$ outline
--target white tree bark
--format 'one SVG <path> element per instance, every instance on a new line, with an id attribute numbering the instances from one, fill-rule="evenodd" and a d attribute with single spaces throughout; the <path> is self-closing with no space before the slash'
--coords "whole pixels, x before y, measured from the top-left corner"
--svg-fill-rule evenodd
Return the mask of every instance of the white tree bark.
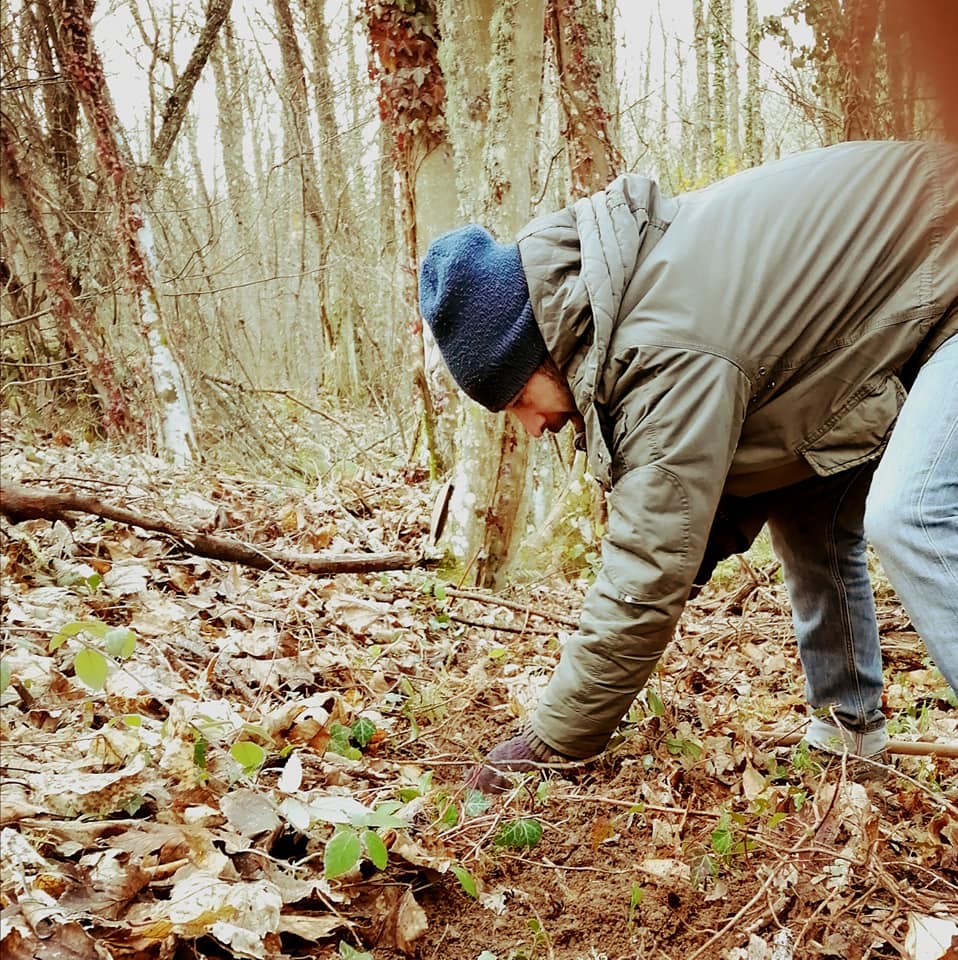
<path id="1" fill-rule="evenodd" d="M 193 460 L 197 447 L 190 391 L 187 386 L 184 373 L 168 345 L 162 331 L 158 294 L 159 275 L 153 233 L 145 214 L 137 204 L 132 204 L 132 210 L 142 223 L 135 236 L 146 268 L 146 283 L 141 285 L 138 294 L 140 309 L 140 327 L 148 347 L 151 377 L 155 394 L 163 448 L 175 463 L 185 463 Z"/>
<path id="2" fill-rule="evenodd" d="M 507 243 L 530 215 L 539 99 L 541 91 L 545 0 L 506 0 L 497 4 L 487 0 L 458 3 L 446 0 L 439 5 L 442 42 L 439 53 L 447 86 L 446 113 L 461 198 L 475 197 L 475 203 L 463 211 L 465 218 L 481 221 L 502 241 Z M 447 526 L 449 546 L 463 567 L 463 578 L 484 585 L 499 584 L 513 552 L 526 501 L 528 440 L 504 414 L 495 417 L 468 400 L 462 404 L 453 497 Z"/>

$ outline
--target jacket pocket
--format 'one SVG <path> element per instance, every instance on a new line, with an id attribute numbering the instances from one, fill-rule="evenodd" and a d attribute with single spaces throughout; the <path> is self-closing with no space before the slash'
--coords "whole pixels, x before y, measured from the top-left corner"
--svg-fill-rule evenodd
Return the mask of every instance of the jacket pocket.
<path id="1" fill-rule="evenodd" d="M 901 382 L 894 375 L 868 381 L 820 428 L 812 434 L 798 447 L 798 451 L 819 476 L 829 476 L 879 457 L 886 447 L 890 434 L 907 394 Z"/>

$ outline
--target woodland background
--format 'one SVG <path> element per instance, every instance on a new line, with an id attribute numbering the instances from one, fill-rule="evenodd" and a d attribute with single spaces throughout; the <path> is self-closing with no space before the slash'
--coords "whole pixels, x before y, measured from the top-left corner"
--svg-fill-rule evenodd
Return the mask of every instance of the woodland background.
<path id="1" fill-rule="evenodd" d="M 942 137 L 955 123 L 949 45 L 957 14 L 952 0 L 794 0 L 788 3 L 699 0 L 612 4 L 566 0 L 466 3 L 275 0 L 270 4 L 102 3 L 6 3 L 2 18 L 3 119 L 2 406 L 25 425 L 67 427 L 79 437 L 110 439 L 174 459 L 247 464 L 264 476 L 311 478 L 371 462 L 413 464 L 455 481 L 447 538 L 451 557 L 474 584 L 501 584 L 527 529 L 539 529 L 581 468 L 566 449 L 532 452 L 512 426 L 459 401 L 421 335 L 415 283 L 418 259 L 431 237 L 473 218 L 506 239 L 535 213 L 556 209 L 628 170 L 656 176 L 668 192 L 679 192 L 797 149 L 862 137 Z M 541 554 L 541 536 L 519 566 Z M 356 424 L 379 424 L 376 437 Z"/>
<path id="2" fill-rule="evenodd" d="M 676 194 L 793 151 L 854 138 L 958 138 L 958 4 L 950 0 L 469 0 L 288 0 L 181 3 L 8 0 L 0 13 L 2 196 L 0 279 L 0 434 L 5 492 L 1 701 L 4 774 L 0 943 L 11 956 L 417 956 L 496 959 L 661 956 L 780 960 L 793 956 L 920 957 L 922 923 L 958 913 L 955 763 L 910 757 L 878 798 L 840 774 L 830 788 L 804 757 L 783 762 L 767 729 L 803 701 L 782 585 L 767 546 L 725 566 L 680 626 L 675 653 L 638 704 L 606 765 L 549 791 L 521 791 L 490 810 L 455 787 L 463 764 L 481 755 L 542 684 L 596 566 L 603 507 L 568 436 L 530 445 L 511 423 L 459 398 L 422 329 L 415 288 L 419 258 L 437 233 L 473 218 L 506 240 L 528 220 L 637 170 Z M 895 732 L 917 740 L 955 739 L 954 703 L 876 568 Z M 203 535 L 238 539 L 268 561 L 258 569 L 197 557 Z M 24 515 L 8 506 L 17 484 L 84 500 Z M 345 555 L 365 557 L 367 575 L 329 576 L 314 563 Z"/>

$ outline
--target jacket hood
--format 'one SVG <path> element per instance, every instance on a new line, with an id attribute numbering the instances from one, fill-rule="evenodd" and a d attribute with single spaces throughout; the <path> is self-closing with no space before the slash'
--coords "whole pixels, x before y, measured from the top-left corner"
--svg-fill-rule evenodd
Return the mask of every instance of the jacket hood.
<path id="1" fill-rule="evenodd" d="M 553 361 L 578 385 L 584 404 L 595 400 L 598 379 L 627 288 L 637 272 L 637 266 L 658 240 L 674 212 L 676 201 L 662 198 L 654 181 L 634 175 L 622 175 L 601 192 L 579 200 L 562 211 L 533 220 L 518 236 L 520 253 L 529 288 L 533 312 Z"/>
<path id="2" fill-rule="evenodd" d="M 640 273 L 638 266 L 660 239 L 677 208 L 677 201 L 662 198 L 654 181 L 633 175 L 622 175 L 597 194 L 583 198 L 558 213 L 533 220 L 517 238 L 532 308 L 550 356 L 567 378 L 585 425 L 591 473 L 605 486 L 609 484 L 611 457 L 594 404 L 608 401 L 601 393 L 601 380 L 610 343 L 630 284 Z"/>

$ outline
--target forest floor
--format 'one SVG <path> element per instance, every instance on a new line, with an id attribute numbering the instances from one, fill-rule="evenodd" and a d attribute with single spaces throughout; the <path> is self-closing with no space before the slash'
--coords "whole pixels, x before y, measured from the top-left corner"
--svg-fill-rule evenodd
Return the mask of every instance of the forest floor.
<path id="1" fill-rule="evenodd" d="M 554 576 L 501 596 L 459 590 L 428 569 L 322 578 L 277 568 L 265 571 L 198 557 L 181 540 L 78 512 L 63 520 L 2 521 L 2 665 L 0 669 L 0 949 L 6 959 L 292 957 L 448 960 L 760 960 L 958 957 L 950 941 L 958 911 L 958 760 L 898 755 L 858 783 L 840 758 L 824 769 L 802 749 L 776 744 L 807 721 L 787 602 L 773 564 L 735 565 L 688 607 L 673 645 L 601 760 L 516 783 L 515 791 L 490 801 L 463 789 L 464 774 L 518 721 L 545 683 L 575 619 L 585 582 Z M 41 444 L 15 436 L 8 422 L 3 438 L 3 479 L 50 489 L 80 491 L 125 508 L 288 553 L 426 552 L 435 486 L 409 472 L 354 475 L 295 488 L 197 467 L 182 471 L 58 434 Z M 891 734 L 911 741 L 958 741 L 955 703 L 893 598 L 880 594 Z"/>

